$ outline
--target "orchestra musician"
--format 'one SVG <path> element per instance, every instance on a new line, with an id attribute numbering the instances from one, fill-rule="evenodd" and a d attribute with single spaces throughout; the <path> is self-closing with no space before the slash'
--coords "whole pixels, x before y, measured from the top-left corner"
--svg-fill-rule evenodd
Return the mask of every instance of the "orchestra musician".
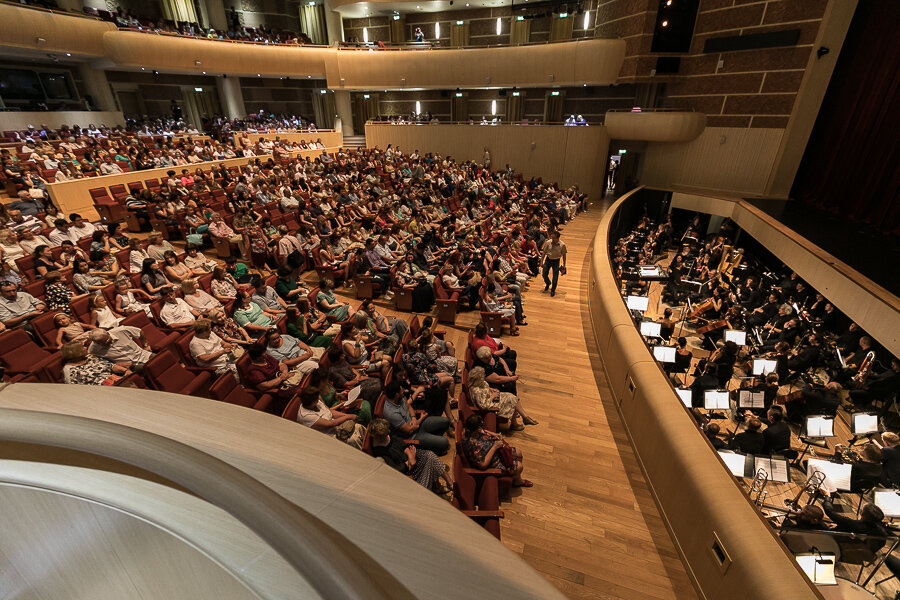
<path id="1" fill-rule="evenodd" d="M 760 420 L 755 416 L 751 416 L 744 422 L 745 430 L 735 435 L 730 445 L 730 449 L 749 454 L 762 454 L 766 446 L 766 442 L 764 434 L 760 431 L 762 424 Z"/>
<path id="2" fill-rule="evenodd" d="M 752 310 L 746 321 L 748 327 L 757 327 L 766 324 L 774 318 L 780 312 L 779 295 L 773 292 L 767 296 L 767 301 L 762 305 Z"/>
<path id="3" fill-rule="evenodd" d="M 874 487 L 882 485 L 884 474 L 882 465 L 883 455 L 881 448 L 872 443 L 867 443 L 858 454 L 858 458 L 852 458 L 848 461 L 851 465 L 851 475 L 850 480 L 852 493 L 862 493 Z M 835 447 L 835 456 L 844 454 L 844 446 L 838 443 Z"/>
<path id="4" fill-rule="evenodd" d="M 874 400 L 885 400 L 885 411 L 888 407 L 887 399 L 900 392 L 900 359 L 892 356 L 891 363 L 891 368 L 879 374 L 872 375 L 862 382 L 859 387 L 849 392 L 851 402 L 855 408 L 868 408 Z"/>

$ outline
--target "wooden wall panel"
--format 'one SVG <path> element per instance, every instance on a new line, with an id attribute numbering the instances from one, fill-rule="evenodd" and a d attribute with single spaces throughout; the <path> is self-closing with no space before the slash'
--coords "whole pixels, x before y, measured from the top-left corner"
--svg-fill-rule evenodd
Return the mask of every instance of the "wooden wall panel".
<path id="1" fill-rule="evenodd" d="M 102 42 L 104 33 L 117 31 L 115 24 L 96 19 L 70 16 L 63 14 L 20 8 L 12 3 L 0 3 L 0 46 L 33 50 L 43 53 L 61 53 L 72 52 L 82 56 L 99 57 L 104 55 L 105 50 Z"/>
<path id="2" fill-rule="evenodd" d="M 104 124 L 109 127 L 120 126 L 125 126 L 125 120 L 123 114 L 118 111 L 43 111 L 37 112 L 23 111 L 21 112 L 0 112 L 0 130 L 24 130 L 29 123 L 39 128 L 42 123 L 55 130 L 64 124 L 71 126 L 76 124 L 82 127 L 86 127 L 92 123 L 99 125 Z"/>
<path id="3" fill-rule="evenodd" d="M 562 187 L 578 184 L 581 190 L 598 199 L 602 191 L 605 162 L 609 144 L 609 139 L 603 127 L 525 126 L 508 125 L 494 126 L 466 125 L 438 125 L 400 126 L 367 124 L 366 129 L 366 146 L 384 148 L 390 143 L 408 152 L 417 149 L 421 152 L 434 152 L 451 156 L 458 161 L 471 160 L 481 162 L 485 146 L 491 152 L 493 169 L 501 169 L 507 164 L 527 177 L 542 177 L 545 183 L 558 182 Z"/>
<path id="4" fill-rule="evenodd" d="M 688 142 L 697 138 L 706 126 L 707 119 L 706 114 L 697 112 L 624 112 L 610 111 L 605 114 L 604 125 L 607 129 L 611 138 L 625 140 L 636 140 L 656 142 Z"/>
<path id="5" fill-rule="evenodd" d="M 707 127 L 694 141 L 683 143 L 656 142 L 648 144 L 640 183 L 656 187 L 668 187 L 679 186 L 752 195 L 764 194 L 784 130 L 778 129 Z"/>

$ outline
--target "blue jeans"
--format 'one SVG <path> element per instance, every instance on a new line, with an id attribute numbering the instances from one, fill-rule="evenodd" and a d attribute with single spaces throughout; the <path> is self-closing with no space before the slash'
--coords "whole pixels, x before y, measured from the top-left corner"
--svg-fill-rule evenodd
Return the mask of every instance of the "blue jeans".
<path id="1" fill-rule="evenodd" d="M 450 422 L 448 418 L 444 417 L 428 416 L 422 423 L 419 428 L 412 437 L 412 439 L 419 441 L 419 447 L 423 449 L 430 450 L 439 455 L 443 455 L 447 453 L 449 449 L 449 440 L 443 435 L 449 427 Z"/>

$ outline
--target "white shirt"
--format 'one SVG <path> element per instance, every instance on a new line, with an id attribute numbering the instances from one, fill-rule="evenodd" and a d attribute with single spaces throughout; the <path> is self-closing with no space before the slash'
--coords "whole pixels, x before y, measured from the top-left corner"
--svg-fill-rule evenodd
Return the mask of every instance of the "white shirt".
<path id="1" fill-rule="evenodd" d="M 58 229 L 51 231 L 49 235 L 49 239 L 54 246 L 60 246 L 62 242 L 67 240 L 72 242 L 73 244 L 77 243 L 79 237 L 72 227 L 65 231 Z"/>
<path id="2" fill-rule="evenodd" d="M 321 419 L 328 420 L 332 420 L 332 414 L 330 409 L 319 399 L 314 410 L 307 409 L 301 406 L 298 411 L 297 421 L 302 424 L 310 428 L 314 426 L 317 421 Z M 322 431 L 331 436 L 335 436 L 335 428 L 331 427 Z"/>
<path id="3" fill-rule="evenodd" d="M 175 303 L 164 302 L 163 306 L 160 311 L 160 317 L 165 324 L 193 322 L 197 319 L 191 312 L 191 307 L 181 298 L 175 298 Z"/>
<path id="4" fill-rule="evenodd" d="M 89 353 L 106 359 L 112 362 L 119 362 L 128 361 L 139 364 L 144 364 L 152 358 L 152 353 L 138 345 L 135 341 L 140 338 L 141 332 L 139 328 L 130 326 L 118 326 L 107 331 L 112 338 L 112 343 L 108 346 L 100 345 L 93 341 L 88 348 Z"/>
<path id="5" fill-rule="evenodd" d="M 198 357 L 223 350 L 222 340 L 214 332 L 210 332 L 209 339 L 201 339 L 195 335 L 190 342 L 189 347 L 192 356 L 200 367 L 207 367 L 219 369 L 225 367 L 228 363 L 228 358 L 227 354 L 221 355 L 212 361 L 202 361 Z"/>

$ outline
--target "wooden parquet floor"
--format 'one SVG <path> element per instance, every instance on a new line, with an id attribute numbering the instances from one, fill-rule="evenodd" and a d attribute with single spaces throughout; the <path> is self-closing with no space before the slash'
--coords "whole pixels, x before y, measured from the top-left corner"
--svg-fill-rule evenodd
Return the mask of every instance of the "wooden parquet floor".
<path id="1" fill-rule="evenodd" d="M 568 274 L 561 277 L 555 298 L 543 293 L 543 284 L 535 280 L 524 294 L 528 325 L 520 329 L 522 335 L 503 339 L 518 352 L 519 394 L 525 408 L 540 424 L 510 435 L 507 440 L 524 452 L 524 476 L 534 482 L 534 488 L 513 491 L 501 503 L 506 516 L 501 522 L 503 542 L 572 599 L 692 599 L 697 597 L 657 511 L 615 409 L 594 343 L 586 303 L 589 262 L 588 250 L 604 209 L 596 205 L 567 225 L 561 237 L 568 247 Z M 456 346 L 458 359 L 463 359 L 468 331 L 479 319 L 477 312 L 459 314 L 456 326 L 441 325 Z M 409 313 L 394 313 L 383 300 L 376 302 L 385 314 L 409 318 Z M 359 301 L 344 296 L 355 307 Z"/>

